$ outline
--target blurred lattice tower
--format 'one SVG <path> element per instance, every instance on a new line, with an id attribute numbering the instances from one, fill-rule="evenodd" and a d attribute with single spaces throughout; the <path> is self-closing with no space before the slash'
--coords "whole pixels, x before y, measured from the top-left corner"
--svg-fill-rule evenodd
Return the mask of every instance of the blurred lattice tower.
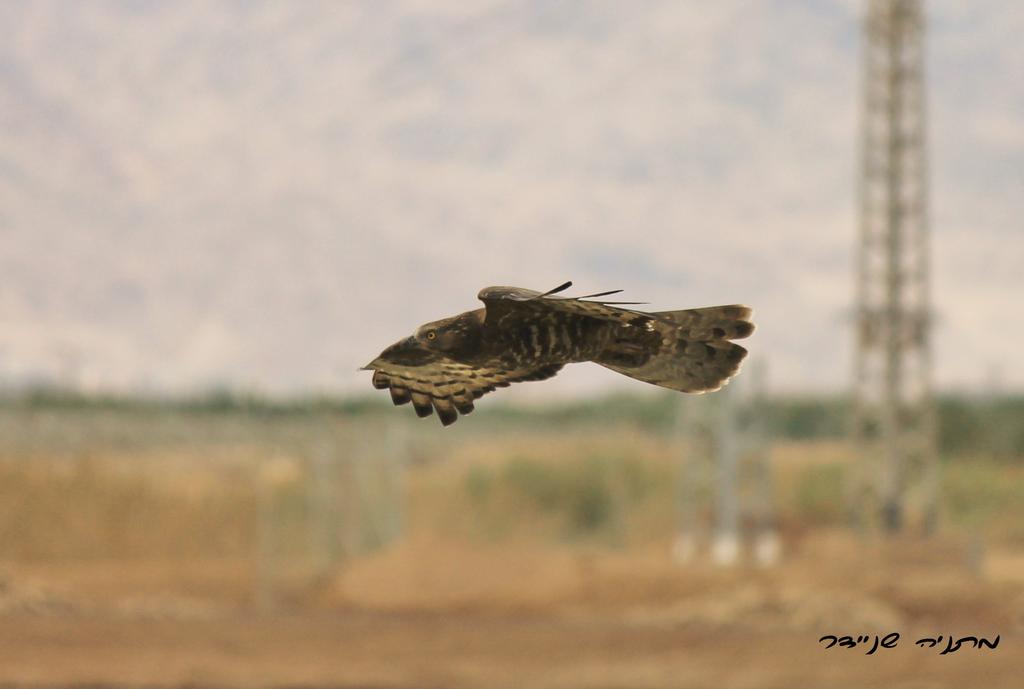
<path id="1" fill-rule="evenodd" d="M 856 286 L 856 336 L 852 435 L 859 448 L 860 475 L 854 483 L 853 515 L 860 526 L 868 530 L 901 531 L 908 519 L 920 520 L 922 528 L 930 532 L 935 522 L 936 464 L 935 419 L 931 381 L 927 172 L 924 67 L 924 16 L 921 0 L 869 0 L 864 26 L 864 59 L 859 239 L 857 245 Z"/>
<path id="2" fill-rule="evenodd" d="M 773 500 L 774 493 L 765 394 L 765 368 L 754 363 L 749 364 L 742 375 L 718 392 L 700 396 L 680 396 L 679 428 L 686 441 L 686 449 L 680 459 L 677 507 L 679 522 L 673 554 L 677 562 L 685 563 L 702 556 L 705 550 L 713 562 L 720 565 L 736 565 L 747 550 L 748 559 L 761 566 L 775 566 L 780 556 Z"/>

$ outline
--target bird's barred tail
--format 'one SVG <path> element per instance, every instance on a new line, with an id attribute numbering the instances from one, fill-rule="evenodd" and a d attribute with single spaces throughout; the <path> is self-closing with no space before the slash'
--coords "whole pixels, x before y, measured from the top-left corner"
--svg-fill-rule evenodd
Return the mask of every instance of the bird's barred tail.
<path id="1" fill-rule="evenodd" d="M 594 361 L 612 370 L 636 379 L 682 392 L 695 393 L 717 390 L 737 373 L 747 350 L 729 340 L 747 338 L 754 330 L 750 308 L 741 304 L 653 313 L 647 318 L 638 318 L 616 326 L 611 342 Z"/>

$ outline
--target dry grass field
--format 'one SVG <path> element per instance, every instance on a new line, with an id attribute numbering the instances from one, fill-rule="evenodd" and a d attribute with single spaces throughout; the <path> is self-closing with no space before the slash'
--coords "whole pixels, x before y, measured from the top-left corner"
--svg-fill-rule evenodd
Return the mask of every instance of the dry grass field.
<path id="1" fill-rule="evenodd" d="M 421 426 L 389 426 L 328 415 L 291 417 L 6 411 L 0 425 L 0 686 L 376 687 L 907 687 L 1018 687 L 1024 614 L 1024 545 L 1020 530 L 1024 476 L 1016 464 L 961 458 L 946 465 L 942 531 L 935 538 L 860 539 L 842 526 L 842 475 L 852 458 L 842 445 L 824 442 L 779 444 L 773 451 L 774 493 L 783 551 L 779 565 L 718 567 L 702 559 L 681 566 L 670 556 L 676 521 L 677 439 L 627 425 L 578 431 L 432 433 Z M 825 649 L 819 636 L 900 633 L 898 647 L 866 655 L 870 647 Z M 965 647 L 946 656 L 913 642 L 938 635 L 1001 637 L 996 650 Z M 367 469 L 391 462 L 399 471 Z"/>

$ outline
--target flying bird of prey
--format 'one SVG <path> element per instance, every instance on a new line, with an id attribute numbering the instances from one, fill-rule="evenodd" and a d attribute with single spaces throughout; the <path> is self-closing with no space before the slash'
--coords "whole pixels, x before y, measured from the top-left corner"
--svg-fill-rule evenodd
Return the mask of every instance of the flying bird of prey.
<path id="1" fill-rule="evenodd" d="M 515 382 L 544 380 L 553 376 L 566 364 L 591 361 L 638 380 L 691 394 L 717 390 L 736 373 L 748 351 L 729 340 L 748 337 L 754 330 L 749 306 L 733 305 L 649 313 L 621 307 L 639 303 L 594 300 L 623 291 L 616 290 L 572 298 L 555 295 L 573 284 L 568 282 L 547 292 L 501 286 L 484 288 L 478 296 L 486 307 L 425 324 L 412 335 L 388 347 L 362 370 L 374 370 L 372 382 L 377 389 L 388 389 L 396 406 L 411 402 L 418 416 L 427 417 L 435 410 L 445 427 L 473 410 L 475 398 Z"/>

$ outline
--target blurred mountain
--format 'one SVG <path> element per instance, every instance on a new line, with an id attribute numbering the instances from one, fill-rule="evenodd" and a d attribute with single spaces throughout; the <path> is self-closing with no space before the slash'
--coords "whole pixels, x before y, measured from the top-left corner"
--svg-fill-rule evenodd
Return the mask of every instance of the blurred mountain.
<path id="1" fill-rule="evenodd" d="M 793 386 L 838 385 L 845 380 L 843 311 L 848 300 L 857 94 L 856 2 L 703 3 L 542 0 L 466 5 L 455 0 L 363 2 L 53 2 L 0 4 L 0 331 L 0 380 L 52 379 L 102 389 L 182 390 L 213 385 L 281 391 L 366 385 L 353 370 L 421 322 L 477 306 L 475 292 L 489 283 L 549 287 L 571 277 L 585 291 L 626 287 L 629 295 L 665 308 L 737 301 L 754 302 L 761 322 L 756 347 L 771 358 L 775 377 Z M 1003 133 L 988 145 L 1019 162 L 1019 122 L 1000 120 Z M 999 183 L 992 226 L 1015 224 L 1009 183 Z M 982 233 L 967 247 L 954 243 L 957 265 L 1004 237 Z M 1002 308 L 1005 281 L 987 288 L 972 280 L 971 297 Z M 995 361 L 1008 348 L 969 334 L 963 346 Z M 939 179 L 971 199 L 971 182 Z M 982 36 L 995 25 L 982 14 L 971 29 Z M 1021 280 L 1001 258 L 999 280 Z M 969 333 L 975 321 L 946 321 Z"/>

